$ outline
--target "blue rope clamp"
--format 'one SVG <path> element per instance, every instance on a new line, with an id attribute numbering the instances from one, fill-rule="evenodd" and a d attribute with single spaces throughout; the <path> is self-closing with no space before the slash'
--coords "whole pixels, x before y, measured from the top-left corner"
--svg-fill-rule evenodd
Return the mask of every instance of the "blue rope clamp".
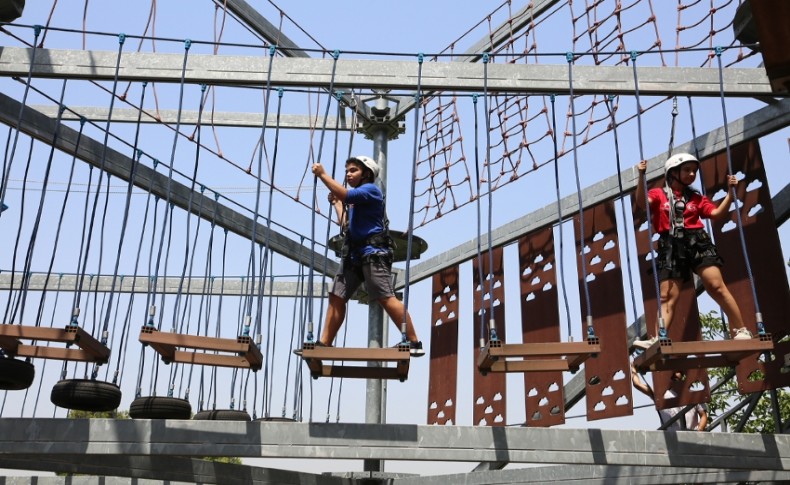
<path id="1" fill-rule="evenodd" d="M 126 34 L 124 33 L 120 33 L 118 36 L 118 40 L 120 45 L 123 45 L 125 42 L 126 38 Z"/>
<path id="2" fill-rule="evenodd" d="M 77 307 L 73 311 L 71 320 L 68 326 L 73 327 L 77 327 L 79 326 L 78 322 L 78 318 L 80 314 L 80 309 L 81 308 Z"/>

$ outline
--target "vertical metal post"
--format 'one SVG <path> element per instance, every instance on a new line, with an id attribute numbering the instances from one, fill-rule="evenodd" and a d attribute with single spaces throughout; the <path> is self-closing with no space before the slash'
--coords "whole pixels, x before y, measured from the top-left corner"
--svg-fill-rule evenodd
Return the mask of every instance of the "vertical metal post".
<path id="1" fill-rule="evenodd" d="M 366 424 L 381 424 L 386 422 L 386 385 L 384 380 L 378 379 L 368 379 L 366 387 Z M 372 157 L 376 160 L 380 167 L 379 185 L 386 199 L 387 163 L 388 133 L 386 125 L 376 125 L 370 129 L 370 135 L 373 141 L 373 152 Z M 387 332 L 386 318 L 382 308 L 377 301 L 369 301 L 368 347 L 381 348 L 386 340 Z M 383 471 L 384 460 L 364 460 L 364 471 L 378 472 Z M 382 97 L 376 101 L 376 108 L 386 110 L 388 102 Z M 379 362 L 369 362 L 368 366 L 381 366 Z"/>

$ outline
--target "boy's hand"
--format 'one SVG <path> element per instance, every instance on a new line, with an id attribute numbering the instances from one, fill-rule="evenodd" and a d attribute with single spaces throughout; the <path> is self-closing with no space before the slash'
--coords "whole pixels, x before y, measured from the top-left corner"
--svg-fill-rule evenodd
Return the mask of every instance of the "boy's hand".
<path id="1" fill-rule="evenodd" d="M 315 176 L 320 178 L 322 175 L 326 173 L 324 168 L 322 164 L 320 163 L 314 163 L 312 167 L 312 172 Z"/>
<path id="2" fill-rule="evenodd" d="M 637 165 L 637 170 L 638 170 L 640 174 L 644 174 L 646 171 L 647 165 L 647 161 L 645 160 L 641 160 Z"/>

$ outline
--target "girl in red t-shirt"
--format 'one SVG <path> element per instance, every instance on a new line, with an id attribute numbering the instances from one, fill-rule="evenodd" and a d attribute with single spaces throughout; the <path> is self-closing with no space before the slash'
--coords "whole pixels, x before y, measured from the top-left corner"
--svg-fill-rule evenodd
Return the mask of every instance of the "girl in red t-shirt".
<path id="1" fill-rule="evenodd" d="M 658 253 L 656 263 L 660 284 L 661 312 L 665 328 L 669 329 L 683 282 L 690 280 L 693 272 L 698 275 L 706 291 L 723 310 L 728 319 L 734 339 L 752 339 L 752 333 L 745 328 L 739 307 L 723 281 L 721 270 L 722 261 L 701 220 L 705 218 L 718 219 L 726 217 L 732 200 L 731 189 L 739 183 L 734 175 L 728 175 L 728 189 L 725 197 L 718 206 L 689 186 L 695 181 L 700 162 L 690 154 L 682 153 L 673 156 L 665 162 L 665 187 L 650 189 L 647 195 L 653 229 L 659 234 Z M 645 210 L 644 179 L 646 168 L 646 160 L 637 165 L 639 176 L 635 198 L 636 208 Z M 634 345 L 641 348 L 647 348 L 657 341 L 657 335 L 647 340 L 636 340 Z"/>

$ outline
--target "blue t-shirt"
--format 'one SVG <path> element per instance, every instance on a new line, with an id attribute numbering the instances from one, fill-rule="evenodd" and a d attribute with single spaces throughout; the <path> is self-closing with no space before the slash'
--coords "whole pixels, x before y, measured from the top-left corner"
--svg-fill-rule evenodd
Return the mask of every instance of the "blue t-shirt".
<path id="1" fill-rule="evenodd" d="M 352 250 L 351 254 L 352 260 L 357 260 L 363 256 L 376 253 L 384 252 L 384 249 L 363 244 L 370 236 L 384 231 L 384 201 L 383 194 L 378 186 L 373 183 L 365 183 L 356 188 L 349 188 L 345 201 L 348 206 L 349 224 L 349 233 Z"/>

